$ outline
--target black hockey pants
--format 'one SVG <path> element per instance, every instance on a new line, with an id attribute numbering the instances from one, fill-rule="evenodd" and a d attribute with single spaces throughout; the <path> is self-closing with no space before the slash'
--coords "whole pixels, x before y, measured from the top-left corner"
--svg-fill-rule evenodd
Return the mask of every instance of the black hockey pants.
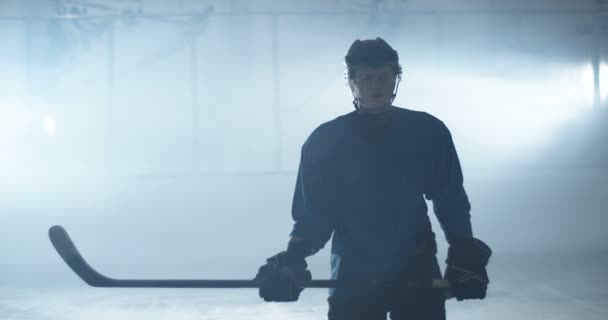
<path id="1" fill-rule="evenodd" d="M 378 294 L 362 297 L 343 297 L 333 296 L 328 299 L 329 307 L 328 320 L 386 320 L 389 313 L 391 320 L 446 320 L 445 299 L 441 290 L 428 288 L 406 288 L 394 289 L 379 290 Z M 415 279 L 421 280 L 441 277 L 441 272 L 436 258 L 434 254 L 420 262 L 409 275 Z"/>

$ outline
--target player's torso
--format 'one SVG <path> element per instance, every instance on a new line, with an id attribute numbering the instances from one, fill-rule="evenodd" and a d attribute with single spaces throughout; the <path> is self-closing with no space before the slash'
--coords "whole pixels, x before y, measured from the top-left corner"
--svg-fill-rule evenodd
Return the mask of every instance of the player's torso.
<path id="1" fill-rule="evenodd" d="M 322 167 L 328 182 L 323 193 L 331 197 L 329 202 L 334 212 L 345 218 L 351 215 L 351 219 L 362 219 L 371 224 L 379 222 L 384 223 L 388 220 L 401 219 L 405 215 L 418 213 L 422 210 L 426 211 L 423 195 L 430 165 L 423 132 L 416 127 L 409 125 L 406 117 L 396 117 L 383 131 L 381 139 L 371 142 L 362 137 L 357 124 L 353 119 L 344 119 L 336 129 L 339 133 L 329 139 L 334 139 L 329 146 L 323 160 L 327 165 Z"/>

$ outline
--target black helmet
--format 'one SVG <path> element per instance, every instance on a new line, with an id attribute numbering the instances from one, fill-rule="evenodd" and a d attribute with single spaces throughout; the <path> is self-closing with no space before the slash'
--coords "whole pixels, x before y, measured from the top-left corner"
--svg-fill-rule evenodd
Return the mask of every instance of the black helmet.
<path id="1" fill-rule="evenodd" d="M 399 61 L 398 54 L 388 43 L 381 38 L 377 37 L 376 39 L 364 40 L 355 40 L 349 49 L 345 57 L 346 75 L 348 79 L 352 79 L 354 67 L 363 65 L 375 67 L 386 64 L 394 65 L 395 75 L 401 75 L 402 71 Z"/>

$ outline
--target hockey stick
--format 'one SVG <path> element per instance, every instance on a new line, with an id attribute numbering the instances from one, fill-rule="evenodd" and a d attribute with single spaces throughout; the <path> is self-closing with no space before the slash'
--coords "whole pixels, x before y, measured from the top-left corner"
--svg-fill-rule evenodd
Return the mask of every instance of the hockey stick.
<path id="1" fill-rule="evenodd" d="M 75 273 L 85 282 L 89 285 L 95 287 L 134 288 L 259 288 L 260 284 L 256 281 L 252 280 L 211 280 L 189 279 L 115 279 L 104 276 L 91 267 L 81 255 L 66 231 L 62 226 L 57 225 L 49 228 L 49 236 L 51 242 L 60 256 Z M 384 283 L 373 281 L 354 281 L 326 280 L 312 280 L 302 285 L 304 288 L 322 288 L 341 287 L 382 286 Z M 450 297 L 450 285 L 448 281 L 441 279 L 433 279 L 429 282 L 408 282 L 406 285 L 410 287 L 431 288 L 444 290 L 446 297 Z"/>

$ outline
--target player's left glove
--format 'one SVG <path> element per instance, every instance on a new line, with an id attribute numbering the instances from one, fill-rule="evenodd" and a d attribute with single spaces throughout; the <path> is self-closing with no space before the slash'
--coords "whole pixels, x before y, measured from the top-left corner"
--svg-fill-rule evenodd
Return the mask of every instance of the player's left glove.
<path id="1" fill-rule="evenodd" d="M 254 280 L 260 284 L 259 293 L 260 297 L 268 302 L 272 301 L 277 302 L 290 302 L 297 301 L 300 294 L 304 289 L 301 285 L 311 280 L 311 273 L 307 268 L 306 257 L 311 251 L 306 242 L 301 240 L 296 241 L 291 240 L 288 245 L 288 249 L 277 254 L 267 259 L 267 263 L 261 266 Z"/>
<path id="2" fill-rule="evenodd" d="M 448 250 L 447 265 L 444 278 L 450 281 L 453 295 L 460 301 L 466 299 L 485 299 L 489 280 L 486 269 L 492 250 L 481 240 L 474 238 L 464 238 L 456 240 L 452 243 Z"/>

